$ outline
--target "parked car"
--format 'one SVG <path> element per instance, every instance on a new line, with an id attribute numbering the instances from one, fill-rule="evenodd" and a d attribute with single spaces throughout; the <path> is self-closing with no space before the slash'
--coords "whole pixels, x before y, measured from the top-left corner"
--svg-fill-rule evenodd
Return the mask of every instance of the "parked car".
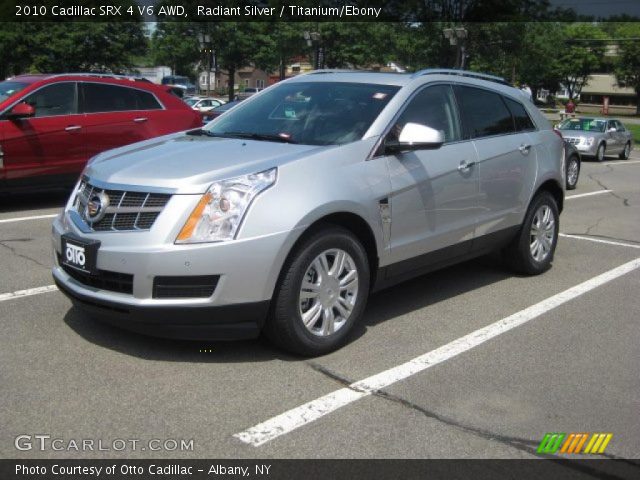
<path id="1" fill-rule="evenodd" d="M 243 102 L 200 129 L 170 135 L 100 154 L 89 163 L 63 212 L 53 223 L 54 280 L 79 308 L 118 326 L 155 335 L 195 339 L 252 338 L 263 332 L 281 347 L 303 355 L 319 355 L 340 347 L 363 314 L 370 292 L 441 267 L 500 249 L 516 272 L 538 275 L 552 266 L 564 196 L 563 142 L 540 112 L 515 89 L 496 77 L 457 70 L 426 70 L 411 74 L 326 71 L 297 76 Z"/>
<path id="2" fill-rule="evenodd" d="M 170 87 L 155 85 L 149 82 L 95 75 L 23 75 L 0 83 L 0 191 L 4 191 L 44 187 L 73 185 L 89 158 L 103 151 L 158 136 L 195 127 L 201 124 L 199 115 L 170 93 Z"/>
<path id="3" fill-rule="evenodd" d="M 605 156 L 617 154 L 620 159 L 628 159 L 633 145 L 633 136 L 619 120 L 607 118 L 594 118 L 581 117 L 577 118 L 569 118 L 560 123 L 557 127 L 565 139 L 577 148 L 580 153 L 585 156 L 595 157 L 597 161 L 603 161 Z"/>
<path id="4" fill-rule="evenodd" d="M 572 190 L 577 187 L 581 166 L 581 158 L 580 153 L 574 145 L 565 140 L 564 145 L 565 152 L 566 186 L 566 190 Z"/>
<path id="5" fill-rule="evenodd" d="M 261 88 L 254 88 L 246 87 L 243 91 L 238 93 L 236 96 L 236 100 L 243 100 L 248 98 L 253 95 L 260 92 L 261 91 L 265 89 Z"/>
<path id="6" fill-rule="evenodd" d="M 238 100 L 233 100 L 235 101 L 228 102 L 220 106 L 214 108 L 208 111 L 203 113 L 203 123 L 206 123 L 214 119 L 238 105 L 242 101 Z"/>
<path id="7" fill-rule="evenodd" d="M 162 85 L 168 85 L 177 88 L 181 89 L 183 92 L 183 97 L 189 95 L 194 95 L 196 92 L 196 88 L 195 84 L 191 82 L 188 77 L 185 76 L 173 75 L 162 77 L 161 82 Z"/>
<path id="8" fill-rule="evenodd" d="M 215 108 L 225 104 L 226 102 L 223 100 L 211 97 L 191 97 L 185 100 L 185 102 L 188 105 L 193 109 L 198 111 L 204 113 L 208 112 Z"/>

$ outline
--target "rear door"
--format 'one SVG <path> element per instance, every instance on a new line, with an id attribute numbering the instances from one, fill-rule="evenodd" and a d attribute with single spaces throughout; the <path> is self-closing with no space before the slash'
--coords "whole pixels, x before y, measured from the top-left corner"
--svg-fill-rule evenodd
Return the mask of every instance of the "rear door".
<path id="1" fill-rule="evenodd" d="M 60 82 L 46 85 L 25 96 L 21 101 L 32 105 L 35 109 L 35 116 L 30 118 L 16 119 L 0 118 L 3 139 L 2 144 L 5 179 L 15 182 L 23 181 L 33 186 L 40 182 L 55 183 L 57 177 L 67 177 L 75 175 L 81 170 L 86 159 L 86 153 L 84 137 L 84 116 L 78 113 L 77 82 Z"/>
<path id="2" fill-rule="evenodd" d="M 426 86 L 414 95 L 396 121 L 387 138 L 397 136 L 404 125 L 409 122 L 422 124 L 443 132 L 445 137 L 445 143 L 440 149 L 411 151 L 387 156 L 392 192 L 390 199 L 391 211 L 391 233 L 390 252 L 392 275 L 469 253 L 474 232 L 475 218 L 478 212 L 478 170 L 476 164 L 476 155 L 472 142 L 463 140 L 453 90 L 448 84 Z"/>
<path id="3" fill-rule="evenodd" d="M 106 83 L 90 82 L 81 82 L 81 107 L 86 116 L 86 137 L 90 157 L 100 152 L 146 139 L 149 137 L 147 123 L 149 119 L 145 111 L 138 111 L 138 97 L 135 89 Z"/>
<path id="4" fill-rule="evenodd" d="M 532 186 L 528 179 L 535 179 L 537 150 L 531 136 L 523 129 L 516 130 L 514 119 L 504 97 L 497 92 L 477 87 L 465 86 L 457 86 L 455 90 L 463 121 L 465 138 L 472 139 L 478 155 L 479 169 L 479 214 L 475 236 L 480 237 L 491 234 L 510 234 L 513 227 L 520 224 L 523 213 L 526 209 Z M 514 109 L 519 103 L 509 99 Z"/>

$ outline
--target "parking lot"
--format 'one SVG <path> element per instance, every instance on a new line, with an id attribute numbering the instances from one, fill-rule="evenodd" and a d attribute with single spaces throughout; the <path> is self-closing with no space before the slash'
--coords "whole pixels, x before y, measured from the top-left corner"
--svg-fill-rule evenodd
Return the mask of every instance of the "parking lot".
<path id="1" fill-rule="evenodd" d="M 568 192 L 561 220 L 561 235 L 552 270 L 539 277 L 514 277 L 493 258 L 482 258 L 427 275 L 373 295 L 364 318 L 346 348 L 315 360 L 288 356 L 262 340 L 232 343 L 199 343 L 153 339 L 99 324 L 72 308 L 70 302 L 52 286 L 50 224 L 65 200 L 65 193 L 44 193 L 3 199 L 0 208 L 0 323 L 0 424 L 3 432 L 0 453 L 3 458 L 449 458 L 532 458 L 545 432 L 612 432 L 605 457 L 639 458 L 640 454 L 640 379 L 638 375 L 640 330 L 640 155 L 636 149 L 630 160 L 584 161 L 577 190 Z M 93 451 L 17 450 L 13 442 L 17 436 L 43 434 L 66 440 L 101 439 L 110 447 L 115 439 L 140 439 L 139 449 Z M 153 451 L 143 446 L 148 439 L 193 439 L 193 450 Z"/>

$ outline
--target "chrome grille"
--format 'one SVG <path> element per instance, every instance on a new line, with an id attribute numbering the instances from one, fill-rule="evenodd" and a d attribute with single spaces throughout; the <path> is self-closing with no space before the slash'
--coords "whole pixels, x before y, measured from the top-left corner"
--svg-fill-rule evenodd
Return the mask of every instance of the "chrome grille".
<path id="1" fill-rule="evenodd" d="M 96 187 L 85 178 L 81 183 L 74 201 L 74 206 L 77 212 L 93 231 L 132 231 L 149 230 L 170 199 L 171 194 L 151 193 L 104 189 Z M 97 221 L 91 221 L 88 217 L 86 211 L 87 204 L 93 196 L 102 193 L 106 194 L 109 200 L 109 204 L 103 217 Z"/>
<path id="2" fill-rule="evenodd" d="M 570 144 L 575 145 L 579 144 L 581 139 L 578 137 L 579 138 L 573 137 L 565 137 L 565 140 Z"/>

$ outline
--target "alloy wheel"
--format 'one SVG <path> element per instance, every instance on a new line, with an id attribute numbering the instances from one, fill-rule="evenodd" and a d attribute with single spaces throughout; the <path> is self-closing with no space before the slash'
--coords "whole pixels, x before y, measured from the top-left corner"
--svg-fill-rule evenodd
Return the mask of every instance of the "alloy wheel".
<path id="1" fill-rule="evenodd" d="M 541 205 L 533 216 L 530 233 L 530 252 L 534 260 L 538 262 L 544 261 L 551 252 L 555 234 L 555 219 L 551 208 L 547 205 Z"/>
<path id="2" fill-rule="evenodd" d="M 314 259 L 307 269 L 303 277 L 299 295 L 299 311 L 303 324 L 309 332 L 317 336 L 325 337 L 331 335 L 341 329 L 347 322 L 355 306 L 358 293 L 359 276 L 355 261 L 346 251 L 339 249 L 331 249 L 323 252 Z"/>

